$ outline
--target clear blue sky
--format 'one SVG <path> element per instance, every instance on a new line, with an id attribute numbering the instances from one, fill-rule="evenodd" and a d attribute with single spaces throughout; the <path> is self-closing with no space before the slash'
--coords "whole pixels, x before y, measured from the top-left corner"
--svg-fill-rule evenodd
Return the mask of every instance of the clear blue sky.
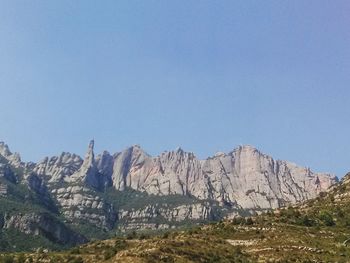
<path id="1" fill-rule="evenodd" d="M 350 1 L 293 0 L 289 1 L 215 1 L 195 0 L 85 1 L 29 1 L 1 0 L 0 5 L 0 139 L 8 143 L 13 151 L 20 151 L 25 161 L 37 161 L 43 157 L 69 151 L 84 155 L 89 139 L 95 138 L 97 153 L 105 149 L 115 152 L 134 144 L 139 144 L 152 155 L 181 146 L 185 150 L 195 152 L 199 158 L 205 158 L 219 151 L 229 151 L 239 144 L 251 144 L 276 158 L 289 160 L 310 167 L 314 170 L 331 172 L 341 176 L 350 169 Z"/>

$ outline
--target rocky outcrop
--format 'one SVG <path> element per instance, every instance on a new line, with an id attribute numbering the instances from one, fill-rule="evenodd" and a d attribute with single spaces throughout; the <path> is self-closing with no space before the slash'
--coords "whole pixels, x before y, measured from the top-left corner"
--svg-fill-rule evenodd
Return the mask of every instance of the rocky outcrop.
<path id="1" fill-rule="evenodd" d="M 9 181 L 13 183 L 16 183 L 17 181 L 17 179 L 14 173 L 8 164 L 4 163 L 0 163 L 0 178 L 4 178 Z"/>
<path id="2" fill-rule="evenodd" d="M 206 160 L 203 164 L 203 173 L 210 181 L 209 191 L 213 198 L 217 200 L 230 203 L 235 202 L 244 209 L 259 209 L 276 208 L 289 203 L 294 203 L 313 198 L 321 191 L 326 191 L 332 184 L 336 182 L 336 178 L 328 174 L 321 174 L 313 173 L 310 169 L 301 167 L 286 161 L 277 161 L 269 156 L 263 154 L 253 147 L 249 146 L 242 146 L 227 154 L 220 154 Z"/>
<path id="3" fill-rule="evenodd" d="M 50 215 L 46 213 L 31 213 L 27 214 L 18 214 L 10 216 L 5 215 L 4 220 L 2 224 L 4 229 L 8 229 L 13 228 L 17 230 L 26 234 L 35 235 L 41 235 L 53 242 L 66 245 L 71 245 L 71 246 L 83 243 L 87 241 L 87 239 L 81 235 L 73 231 L 67 227 L 59 221 Z"/>
<path id="4" fill-rule="evenodd" d="M 321 191 L 325 191 L 336 181 L 336 177 L 329 174 L 313 173 L 310 169 L 301 167 L 286 161 L 277 161 L 250 146 L 241 146 L 228 154 L 220 153 L 206 160 L 198 160 L 193 153 L 187 153 L 180 149 L 170 152 L 166 152 L 157 157 L 152 157 L 143 152 L 138 146 L 133 146 L 115 156 L 112 178 L 113 186 L 118 190 L 122 191 L 126 188 L 131 188 L 140 191 L 145 191 L 150 194 L 161 195 L 169 195 L 173 194 L 188 195 L 201 199 L 210 199 L 218 201 L 223 204 L 227 204 L 245 209 L 265 209 L 276 208 L 289 203 L 294 203 L 315 197 Z"/>
<path id="5" fill-rule="evenodd" d="M 119 221 L 124 223 L 119 226 L 119 230 L 142 229 L 146 228 L 154 230 L 159 229 L 163 229 L 172 228 L 177 226 L 179 222 L 187 221 L 194 222 L 213 220 L 216 220 L 215 215 L 212 209 L 208 203 L 207 205 L 200 203 L 195 203 L 191 204 L 186 204 L 173 207 L 166 205 L 148 205 L 142 208 L 136 209 L 125 210 L 123 209 L 119 210 L 118 215 Z"/>
<path id="6" fill-rule="evenodd" d="M 25 173 L 22 180 L 21 184 L 23 184 L 27 186 L 31 193 L 33 193 L 35 197 L 37 203 L 44 207 L 48 210 L 54 213 L 58 213 L 59 212 L 57 207 L 53 199 L 52 199 L 46 184 L 45 181 L 36 174 L 32 172 L 28 173 Z"/>
<path id="7" fill-rule="evenodd" d="M 105 201 L 90 189 L 86 187 L 75 185 L 77 186 L 70 186 L 63 188 L 53 189 L 51 192 L 52 195 L 58 203 L 60 207 L 61 212 L 67 220 L 73 223 L 78 222 L 87 222 L 96 226 L 100 228 L 111 229 L 113 228 L 116 221 L 117 216 L 113 206 Z"/>
<path id="8" fill-rule="evenodd" d="M 83 161 L 78 155 L 72 154 L 64 152 L 60 156 L 56 156 L 49 158 L 47 157 L 34 166 L 33 171 L 40 176 L 48 179 L 48 183 L 55 183 L 63 181 L 63 179 L 69 177 L 76 172 L 77 172 L 82 165 Z"/>
<path id="9" fill-rule="evenodd" d="M 163 153 L 157 157 L 153 157 L 144 152 L 138 144 L 112 156 L 108 152 L 104 152 L 95 159 L 94 154 L 94 142 L 91 140 L 84 161 L 74 155 L 64 153 L 59 157 L 47 158 L 36 166 L 34 170 L 37 174 L 48 176 L 48 182 L 56 182 L 60 180 L 76 184 L 82 183 L 98 190 L 103 191 L 111 186 L 120 191 L 131 189 L 156 195 L 181 195 L 192 196 L 201 200 L 207 199 L 217 201 L 224 205 L 245 209 L 256 210 L 276 208 L 291 203 L 299 202 L 315 197 L 319 192 L 324 191 L 336 181 L 336 177 L 329 174 L 319 173 L 314 173 L 308 168 L 300 167 L 290 162 L 275 160 L 271 157 L 262 153 L 251 146 L 241 146 L 227 154 L 219 153 L 205 160 L 200 160 L 192 153 L 185 152 L 181 149 Z"/>
<path id="10" fill-rule="evenodd" d="M 9 163 L 15 167 L 17 167 L 21 166 L 22 163 L 21 160 L 19 153 L 12 153 L 9 149 L 8 145 L 3 142 L 0 142 L 0 155 L 6 159 Z"/>
<path id="11" fill-rule="evenodd" d="M 96 157 L 96 163 L 98 172 L 101 176 L 99 177 L 102 179 L 100 184 L 102 189 L 106 189 L 108 187 L 112 185 L 112 179 L 110 175 L 113 174 L 113 171 L 114 157 L 110 155 L 110 153 L 106 151 L 104 151 L 104 152 Z"/>
<path id="12" fill-rule="evenodd" d="M 193 153 L 186 153 L 180 148 L 175 151 L 162 153 L 160 156 L 154 158 L 148 155 L 138 146 L 134 146 L 124 151 L 116 156 L 114 164 L 112 178 L 114 187 L 118 190 L 122 191 L 126 188 L 131 188 L 140 191 L 145 191 L 150 194 L 163 195 L 170 195 L 174 194 L 187 195 L 192 195 L 198 189 L 197 193 L 202 192 L 198 196 L 204 199 L 208 197 L 208 190 L 205 184 L 206 178 L 203 177 L 201 166 L 201 161 L 196 158 Z"/>
<path id="13" fill-rule="evenodd" d="M 85 158 L 81 166 L 78 171 L 73 174 L 69 177 L 65 178 L 67 182 L 82 182 L 87 184 L 93 187 L 98 188 L 100 183 L 99 181 L 98 174 L 97 166 L 95 161 L 94 152 L 94 142 L 92 139 L 89 144 L 87 152 L 85 156 Z"/>
<path id="14" fill-rule="evenodd" d="M 79 170 L 70 176 L 65 178 L 67 182 L 74 183 L 83 183 L 89 186 L 99 190 L 105 189 L 111 182 L 110 170 L 108 166 L 110 159 L 107 152 L 100 156 L 98 162 L 96 162 L 94 154 L 94 141 L 92 140 L 89 145 L 85 158 Z"/>
<path id="15" fill-rule="evenodd" d="M 137 145 L 132 146 L 121 152 L 112 155 L 106 151 L 95 157 L 94 148 L 94 141 L 91 141 L 84 159 L 74 154 L 64 152 L 60 155 L 45 159 L 36 164 L 21 162 L 18 154 L 12 154 L 5 143 L 0 143 L 0 178 L 4 194 L 0 198 L 9 198 L 9 192 L 15 189 L 11 195 L 16 201 L 21 200 L 34 204 L 62 218 L 63 222 L 77 226 L 87 225 L 107 232 L 116 228 L 122 229 L 143 228 L 156 229 L 173 227 L 190 222 L 199 222 L 250 214 L 299 202 L 316 197 L 321 191 L 325 191 L 337 181 L 336 177 L 329 174 L 312 172 L 311 170 L 286 161 L 275 160 L 251 146 L 241 146 L 228 153 L 218 153 L 204 160 L 198 159 L 195 155 L 179 148 L 174 151 L 165 152 L 155 157 L 150 156 Z M 48 233 L 53 229 L 41 221 L 42 215 L 35 214 L 9 219 L 3 224 L 20 228 L 31 233 Z M 22 195 L 19 199 L 14 198 L 16 191 Z M 54 240 L 65 240 L 59 234 Z M 42 223 L 45 227 L 37 228 Z M 23 192 L 23 185 L 27 189 Z"/>

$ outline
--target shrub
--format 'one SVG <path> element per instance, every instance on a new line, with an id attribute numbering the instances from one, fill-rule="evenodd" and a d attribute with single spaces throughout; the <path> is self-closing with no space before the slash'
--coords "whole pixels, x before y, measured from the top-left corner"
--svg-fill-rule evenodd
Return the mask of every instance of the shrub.
<path id="1" fill-rule="evenodd" d="M 70 251 L 70 254 L 80 254 L 80 251 L 78 247 L 74 248 Z"/>
<path id="2" fill-rule="evenodd" d="M 117 251 L 125 249 L 127 246 L 127 242 L 124 240 L 116 240 L 114 245 L 114 249 Z"/>
<path id="3" fill-rule="evenodd" d="M 144 233 L 142 233 L 141 235 L 140 233 L 139 239 L 141 240 L 148 239 L 150 236 Z"/>
<path id="4" fill-rule="evenodd" d="M 104 260 L 107 260 L 113 257 L 116 253 L 116 251 L 114 249 L 111 248 L 107 249 L 104 253 Z"/>
<path id="5" fill-rule="evenodd" d="M 321 211 L 319 214 L 318 218 L 325 224 L 323 225 L 330 226 L 334 226 L 335 224 L 335 223 L 331 214 L 327 211 Z"/>
<path id="6" fill-rule="evenodd" d="M 127 234 L 127 239 L 130 239 L 128 240 L 136 238 L 137 234 L 136 231 L 132 231 L 132 232 Z"/>
<path id="7" fill-rule="evenodd" d="M 338 217 L 343 218 L 345 217 L 345 213 L 340 207 L 336 207 L 335 212 Z"/>
<path id="8" fill-rule="evenodd" d="M 296 223 L 299 225 L 310 227 L 316 224 L 315 223 L 315 222 L 308 217 L 308 215 L 305 215 L 296 220 Z"/>
<path id="9" fill-rule="evenodd" d="M 250 217 L 246 219 L 245 222 L 246 225 L 253 225 L 254 223 L 251 217 Z"/>
<path id="10" fill-rule="evenodd" d="M 168 238 L 170 233 L 168 232 L 164 232 L 166 233 L 163 233 L 162 237 L 163 239 L 167 239 Z"/>
<path id="11" fill-rule="evenodd" d="M 14 257 L 10 255 L 5 255 L 2 259 L 1 257 L 1 262 L 4 263 L 14 263 L 15 261 L 14 262 Z"/>
<path id="12" fill-rule="evenodd" d="M 25 256 L 23 255 L 25 254 L 19 254 L 19 256 L 17 258 L 17 263 L 24 263 L 26 260 Z"/>
<path id="13" fill-rule="evenodd" d="M 84 263 L 84 261 L 82 257 L 76 257 L 71 261 L 69 262 L 73 263 Z"/>
<path id="14" fill-rule="evenodd" d="M 242 223 L 244 220 L 244 218 L 240 217 L 236 217 L 232 219 L 231 223 L 234 225 L 238 225 L 242 224 Z"/>

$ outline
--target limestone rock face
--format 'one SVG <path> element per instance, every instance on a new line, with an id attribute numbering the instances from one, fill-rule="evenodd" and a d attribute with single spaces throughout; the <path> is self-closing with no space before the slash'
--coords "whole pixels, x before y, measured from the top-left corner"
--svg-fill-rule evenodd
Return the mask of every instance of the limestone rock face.
<path id="1" fill-rule="evenodd" d="M 64 152 L 59 156 L 50 157 L 52 158 L 47 157 L 43 160 L 37 164 L 35 166 L 33 170 L 34 172 L 43 177 L 49 177 L 49 183 L 55 183 L 63 181 L 63 179 L 69 177 L 76 172 L 77 172 L 82 165 L 83 160 L 77 155 Z"/>
<path id="2" fill-rule="evenodd" d="M 95 194 L 94 191 L 86 187 L 77 185 L 64 188 L 53 189 L 51 193 L 55 200 L 59 203 L 61 212 L 65 217 L 68 220 L 72 222 L 77 221 L 83 222 L 84 221 L 102 228 L 108 229 L 112 229 L 116 221 L 116 213 L 113 206 L 108 203 L 102 198 Z"/>
<path id="3" fill-rule="evenodd" d="M 113 167 L 112 179 L 113 185 L 116 189 L 122 191 L 126 189 L 126 187 L 137 189 L 139 188 L 139 186 L 144 184 L 144 181 L 147 177 L 147 169 L 152 167 L 152 161 L 151 157 L 146 154 L 139 146 L 134 146 L 127 149 L 120 153 L 116 154 Z M 131 170 L 138 175 L 134 177 L 129 176 Z"/>
<path id="4" fill-rule="evenodd" d="M 3 142 L 0 142 L 0 155 L 4 157 L 5 159 L 9 161 L 9 163 L 15 167 L 17 167 L 21 166 L 21 159 L 19 153 L 12 153 L 9 149 L 8 145 Z"/>
<path id="5" fill-rule="evenodd" d="M 115 158 L 112 177 L 113 185 L 116 189 L 122 191 L 127 187 L 152 194 L 159 195 L 169 195 L 173 194 L 190 195 L 200 199 L 210 199 L 215 200 L 223 204 L 227 204 L 245 209 L 265 209 L 276 208 L 289 203 L 294 203 L 313 198 L 321 191 L 325 191 L 336 182 L 336 177 L 329 174 L 313 173 L 310 169 L 301 167 L 289 162 L 276 160 L 262 153 L 250 146 L 241 146 L 227 154 L 219 153 L 206 160 L 198 160 L 193 153 L 187 153 L 180 149 L 170 152 L 166 152 L 157 157 L 152 157 L 148 155 L 137 146 L 129 148 L 119 154 Z"/>
<path id="6" fill-rule="evenodd" d="M 96 162 L 94 154 L 94 141 L 92 140 L 89 145 L 85 158 L 79 170 L 66 179 L 67 182 L 72 182 L 77 183 L 82 182 L 89 186 L 90 186 L 96 189 L 103 189 L 110 184 L 110 174 L 107 174 L 110 170 L 108 166 L 109 157 L 108 153 L 104 153 L 103 155 L 99 156 L 98 162 Z"/>
<path id="7" fill-rule="evenodd" d="M 210 192 L 213 198 L 217 200 L 230 203 L 235 202 L 241 207 L 247 209 L 257 209 L 276 208 L 287 203 L 294 203 L 315 197 L 321 191 L 327 190 L 332 184 L 336 182 L 336 178 L 328 174 L 316 174 L 311 172 L 310 169 L 301 167 L 286 161 L 277 161 L 268 156 L 263 154 L 253 147 L 249 146 L 243 146 L 238 148 L 226 155 L 215 156 L 206 160 L 203 164 L 203 173 L 209 178 L 211 187 Z"/>
<path id="8" fill-rule="evenodd" d="M 192 153 L 185 152 L 180 148 L 173 151 L 163 153 L 156 157 L 150 156 L 137 145 L 131 147 L 119 153 L 112 155 L 106 151 L 94 158 L 94 142 L 91 140 L 84 161 L 75 155 L 64 153 L 59 157 L 47 158 L 35 166 L 34 170 L 37 174 L 49 177 L 48 182 L 56 182 L 61 180 L 75 184 L 83 183 L 96 189 L 103 190 L 111 186 L 120 191 L 131 189 L 155 195 L 181 195 L 192 196 L 200 200 L 213 200 L 225 205 L 250 210 L 255 210 L 276 208 L 291 203 L 291 204 L 313 198 L 322 191 L 326 191 L 330 186 L 336 182 L 336 177 L 329 174 L 319 173 L 314 173 L 308 168 L 301 167 L 286 161 L 275 160 L 271 157 L 262 153 L 251 146 L 241 146 L 227 154 L 220 152 L 205 160 L 200 160 Z"/>
<path id="9" fill-rule="evenodd" d="M 97 156 L 96 161 L 97 168 L 98 172 L 101 176 L 100 178 L 102 178 L 102 184 L 103 188 L 105 188 L 112 185 L 112 180 L 111 176 L 113 173 L 113 171 L 114 157 L 110 155 L 110 153 L 106 151 L 103 152 L 103 153 Z"/>
<path id="10" fill-rule="evenodd" d="M 123 190 L 127 187 L 141 191 L 145 191 L 151 194 L 162 195 L 179 194 L 184 195 L 191 194 L 196 189 L 201 188 L 203 192 L 207 191 L 203 182 L 203 178 L 201 168 L 201 162 L 197 160 L 193 153 L 186 153 L 181 148 L 175 151 L 162 153 L 160 156 L 154 158 L 145 153 L 139 146 L 135 146 L 128 149 L 117 155 L 114 163 L 112 179 L 114 187 L 118 190 Z M 207 195 L 203 194 L 200 196 L 204 197 Z"/>
<path id="11" fill-rule="evenodd" d="M 0 178 L 4 178 L 13 183 L 16 183 L 17 181 L 17 179 L 15 175 L 8 164 L 0 163 Z"/>
<path id="12" fill-rule="evenodd" d="M 87 239 L 68 228 L 63 224 L 48 214 L 44 213 L 30 213 L 28 214 L 20 214 L 9 216 L 5 215 L 3 224 L 3 228 L 8 229 L 13 228 L 22 232 L 26 234 L 39 235 L 47 236 L 49 240 L 62 244 L 75 245 L 83 243 L 87 241 Z"/>
<path id="13" fill-rule="evenodd" d="M 121 209 L 118 214 L 119 220 L 123 222 L 122 226 L 120 228 L 121 230 L 136 229 L 166 229 L 175 227 L 177 223 L 185 220 L 194 222 L 198 221 L 211 220 L 215 220 L 215 216 L 209 204 L 206 205 L 201 203 L 194 203 L 192 204 L 186 204 L 173 207 L 169 207 L 165 205 L 148 205 L 142 208 L 136 209 L 127 210 Z M 163 221 L 163 223 L 154 222 L 154 218 L 158 221 Z"/>
<path id="14" fill-rule="evenodd" d="M 7 187 L 7 183 L 26 185 L 30 192 L 26 193 L 29 197 L 33 195 L 38 204 L 59 215 L 70 224 L 88 223 L 103 229 L 110 230 L 117 226 L 131 227 L 163 228 L 174 227 L 180 222 L 214 220 L 224 217 L 233 217 L 239 214 L 253 213 L 303 201 L 317 196 L 321 191 L 325 191 L 338 180 L 330 174 L 312 172 L 311 170 L 286 161 L 276 160 L 251 146 L 241 146 L 228 153 L 218 152 L 212 157 L 200 161 L 193 153 L 186 152 L 179 148 L 173 151 L 165 152 L 155 157 L 150 156 L 140 146 L 135 145 L 113 155 L 105 151 L 95 157 L 93 140 L 89 145 L 84 159 L 74 154 L 64 152 L 59 156 L 47 158 L 37 164 L 21 162 L 19 155 L 12 154 L 5 143 L 0 143 L 0 179 L 6 182 L 2 187 Z M 19 170 L 21 174 L 13 173 Z"/>
<path id="15" fill-rule="evenodd" d="M 325 191 L 337 181 L 336 177 L 329 174 L 319 173 L 314 173 L 308 168 L 301 167 L 286 161 L 275 160 L 251 146 L 241 146 L 226 154 L 218 151 L 213 157 L 202 160 L 197 159 L 195 155 L 184 151 L 180 148 L 173 151 L 163 153 L 155 157 L 150 156 L 137 145 L 131 147 L 119 153 L 112 155 L 105 151 L 95 158 L 94 149 L 94 141 L 90 141 L 84 160 L 75 154 L 63 153 L 57 157 L 46 158 L 37 164 L 22 164 L 17 154 L 13 155 L 6 144 L 0 142 L 0 155 L 10 162 L 15 165 L 21 165 L 28 175 L 23 178 L 31 178 L 29 185 L 37 192 L 44 191 L 46 186 L 52 190 L 57 190 L 55 183 L 64 182 L 70 185 L 87 186 L 102 192 L 111 187 L 119 191 L 130 189 L 160 196 L 175 195 L 191 196 L 200 200 L 212 200 L 224 205 L 250 210 L 255 210 L 276 208 L 291 203 L 291 204 L 316 197 L 321 191 Z"/>
<path id="16" fill-rule="evenodd" d="M 48 188 L 45 181 L 40 177 L 36 174 L 32 172 L 28 173 L 24 173 L 21 183 L 27 186 L 29 190 L 30 190 L 34 193 L 37 198 L 37 203 L 43 206 L 48 210 L 54 213 L 57 213 L 58 211 L 57 207 L 55 203 L 52 199 Z"/>
<path id="17" fill-rule="evenodd" d="M 74 245 L 86 241 L 83 235 L 95 238 L 96 232 L 109 234 L 113 231 L 123 231 L 135 229 L 162 229 L 173 228 L 190 223 L 194 224 L 244 215 L 253 214 L 316 197 L 321 191 L 325 191 L 338 180 L 330 174 L 312 172 L 311 170 L 286 161 L 275 160 L 251 146 L 241 146 L 228 153 L 218 152 L 212 157 L 200 161 L 193 153 L 186 152 L 179 148 L 173 151 L 165 152 L 155 157 L 150 156 L 137 145 L 130 147 L 119 153 L 111 154 L 105 151 L 95 157 L 93 140 L 89 145 L 84 159 L 74 154 L 63 152 L 60 156 L 48 157 L 36 164 L 22 162 L 18 154 L 12 154 L 7 145 L 0 142 L 0 199 L 8 198 L 8 211 L 2 210 L 0 217 L 0 228 L 7 229 L 14 228 L 24 233 L 43 236 L 56 243 Z M 69 226 L 74 226 L 81 234 L 71 230 Z"/>
<path id="18" fill-rule="evenodd" d="M 98 188 L 99 186 L 99 180 L 97 170 L 97 166 L 95 161 L 94 152 L 94 142 L 92 139 L 89 144 L 87 152 L 85 156 L 85 158 L 81 166 L 78 171 L 73 174 L 68 178 L 66 178 L 68 182 L 84 182 L 93 187 Z"/>

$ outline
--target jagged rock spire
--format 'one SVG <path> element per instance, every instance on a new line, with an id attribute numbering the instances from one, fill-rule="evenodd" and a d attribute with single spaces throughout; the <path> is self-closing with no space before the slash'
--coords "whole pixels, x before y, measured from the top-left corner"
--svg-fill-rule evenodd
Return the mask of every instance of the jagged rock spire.
<path id="1" fill-rule="evenodd" d="M 5 157 L 11 155 L 12 155 L 12 154 L 9 149 L 8 145 L 3 142 L 0 142 L 0 154 Z"/>
<path id="2" fill-rule="evenodd" d="M 87 152 L 86 153 L 85 158 L 79 170 L 71 176 L 70 181 L 82 181 L 93 187 L 98 188 L 99 188 L 100 183 L 98 179 L 98 171 L 94 156 L 94 140 L 91 140 L 88 146 Z"/>
<path id="3" fill-rule="evenodd" d="M 10 164 L 16 167 L 19 167 L 21 164 L 21 158 L 19 153 L 12 153 L 9 148 L 8 145 L 1 141 L 0 144 L 0 155 L 2 156 L 10 162 Z"/>
<path id="4" fill-rule="evenodd" d="M 84 167 L 84 163 L 86 165 L 91 165 L 95 162 L 94 157 L 94 140 L 92 139 L 89 144 L 87 152 L 85 156 L 85 159 L 83 165 Z"/>

